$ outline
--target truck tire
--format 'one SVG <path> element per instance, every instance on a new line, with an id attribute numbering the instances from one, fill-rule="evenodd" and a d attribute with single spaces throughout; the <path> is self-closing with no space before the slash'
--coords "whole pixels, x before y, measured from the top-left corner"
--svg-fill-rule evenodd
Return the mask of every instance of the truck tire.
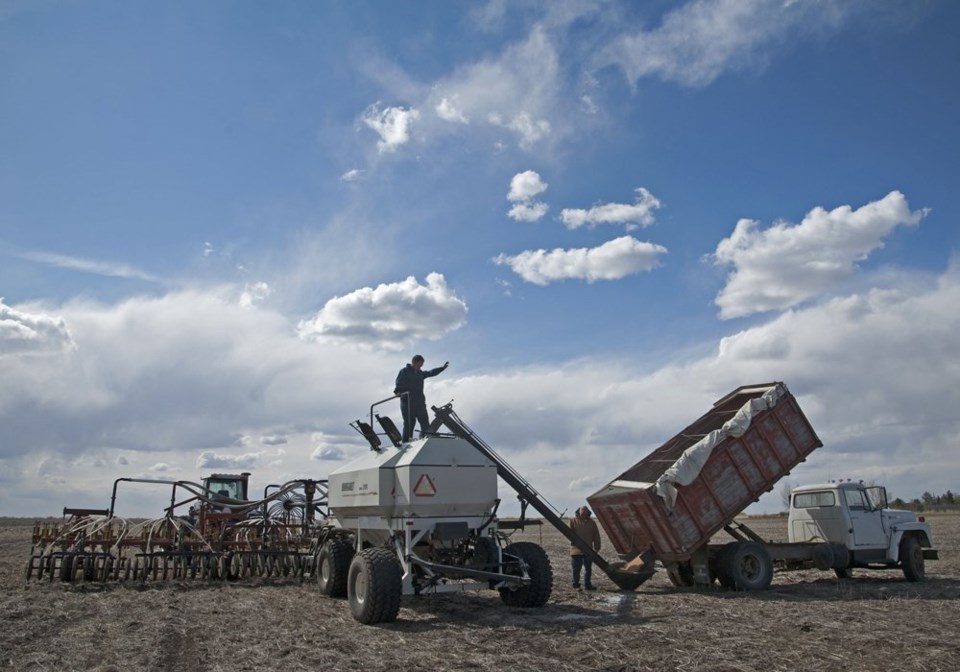
<path id="1" fill-rule="evenodd" d="M 923 552 L 919 539 L 915 536 L 911 535 L 902 537 L 899 547 L 899 554 L 902 570 L 905 577 L 909 581 L 916 582 L 925 580 L 925 566 Z"/>
<path id="2" fill-rule="evenodd" d="M 347 582 L 347 594 L 351 613 L 356 620 L 364 624 L 372 624 L 395 621 L 399 611 L 402 588 L 402 569 L 398 560 L 391 550 L 384 548 L 368 548 L 357 552 L 350 564 Z"/>
<path id="3" fill-rule="evenodd" d="M 760 543 L 750 541 L 737 543 L 729 554 L 727 561 L 727 569 L 732 580 L 734 589 L 742 591 L 757 591 L 766 590 L 772 581 L 773 569 L 773 562 L 766 548 Z"/>
<path id="4" fill-rule="evenodd" d="M 527 570 L 530 580 L 529 584 L 518 587 L 509 587 L 501 588 L 499 592 L 504 603 L 511 607 L 532 608 L 544 606 L 548 600 L 552 591 L 553 576 L 550 561 L 545 551 L 537 544 L 530 542 L 514 542 L 503 549 L 504 560 L 509 555 L 522 559 L 527 565 Z M 506 573 L 520 575 L 520 571 L 511 567 Z"/>
<path id="5" fill-rule="evenodd" d="M 317 556 L 315 568 L 318 590 L 324 595 L 329 597 L 342 598 L 347 596 L 347 583 L 350 567 L 354 554 L 353 544 L 348 540 L 343 538 L 333 538 L 324 543 Z"/>
<path id="6" fill-rule="evenodd" d="M 681 563 L 671 563 L 666 566 L 669 579 L 674 586 L 679 587 L 693 587 L 695 583 L 694 571 L 690 563 L 683 562 Z"/>
<path id="7" fill-rule="evenodd" d="M 734 580 L 731 569 L 732 563 L 732 556 L 740 542 L 730 542 L 722 547 L 717 554 L 715 561 L 716 576 L 717 580 L 722 587 L 728 589 L 736 589 Z"/>

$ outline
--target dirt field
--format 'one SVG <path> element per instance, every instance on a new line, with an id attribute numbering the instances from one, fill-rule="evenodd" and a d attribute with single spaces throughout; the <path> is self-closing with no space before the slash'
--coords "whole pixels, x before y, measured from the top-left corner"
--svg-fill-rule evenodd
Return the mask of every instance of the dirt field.
<path id="1" fill-rule="evenodd" d="M 662 571 L 634 593 L 623 594 L 600 573 L 595 594 L 572 590 L 566 541 L 549 526 L 513 537 L 540 542 L 550 554 L 555 574 L 553 597 L 544 609 L 524 610 L 507 608 L 495 592 L 404 599 L 398 622 L 381 626 L 361 626 L 352 619 L 345 601 L 321 597 L 310 583 L 170 583 L 139 588 L 134 582 L 107 586 L 25 583 L 32 520 L 0 518 L 0 670 L 154 670 L 243 672 L 249 670 L 475 670 L 479 671 L 554 670 L 895 670 L 960 670 L 960 515 L 928 516 L 942 560 L 927 563 L 927 583 L 907 583 L 899 572 L 855 572 L 853 580 L 843 581 L 816 571 L 776 574 L 771 590 L 760 594 L 673 588 Z M 785 520 L 764 518 L 750 524 L 769 539 L 785 539 Z"/>

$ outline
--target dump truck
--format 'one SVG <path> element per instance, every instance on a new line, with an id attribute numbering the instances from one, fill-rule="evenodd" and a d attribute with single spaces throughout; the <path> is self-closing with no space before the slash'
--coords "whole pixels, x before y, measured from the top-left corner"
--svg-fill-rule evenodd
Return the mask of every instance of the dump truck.
<path id="1" fill-rule="evenodd" d="M 764 540 L 737 517 L 822 444 L 793 395 L 782 382 L 739 387 L 716 402 L 707 413 L 586 499 L 620 556 L 628 559 L 644 553 L 664 566 L 672 583 L 678 586 L 706 586 L 715 582 L 737 590 L 765 590 L 770 584 L 774 571 L 814 567 L 848 577 L 852 568 L 901 568 L 908 580 L 923 580 L 925 559 L 937 559 L 929 527 L 910 513 L 887 509 L 885 490 L 856 483 L 835 483 L 796 489 L 792 494 L 788 543 L 775 543 Z M 723 530 L 734 540 L 727 543 L 710 543 Z"/>

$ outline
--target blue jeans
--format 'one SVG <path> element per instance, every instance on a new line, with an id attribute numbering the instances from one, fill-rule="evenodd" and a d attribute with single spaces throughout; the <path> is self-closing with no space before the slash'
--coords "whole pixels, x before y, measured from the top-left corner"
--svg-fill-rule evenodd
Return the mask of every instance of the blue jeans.
<path id="1" fill-rule="evenodd" d="M 583 570 L 584 576 L 584 584 L 586 588 L 592 586 L 592 561 L 587 557 L 583 555 L 571 555 L 571 564 L 573 579 L 573 587 L 577 589 L 580 585 L 581 568 Z"/>

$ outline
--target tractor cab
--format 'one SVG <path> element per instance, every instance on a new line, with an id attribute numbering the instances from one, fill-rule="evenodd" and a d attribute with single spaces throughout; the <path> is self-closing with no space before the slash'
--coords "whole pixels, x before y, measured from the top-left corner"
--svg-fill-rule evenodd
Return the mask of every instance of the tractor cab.
<path id="1" fill-rule="evenodd" d="M 238 475 L 228 474 L 213 474 L 203 479 L 203 486 L 213 495 L 214 499 L 221 498 L 225 500 L 244 501 L 248 501 L 248 481 L 250 474 L 247 472 Z"/>

